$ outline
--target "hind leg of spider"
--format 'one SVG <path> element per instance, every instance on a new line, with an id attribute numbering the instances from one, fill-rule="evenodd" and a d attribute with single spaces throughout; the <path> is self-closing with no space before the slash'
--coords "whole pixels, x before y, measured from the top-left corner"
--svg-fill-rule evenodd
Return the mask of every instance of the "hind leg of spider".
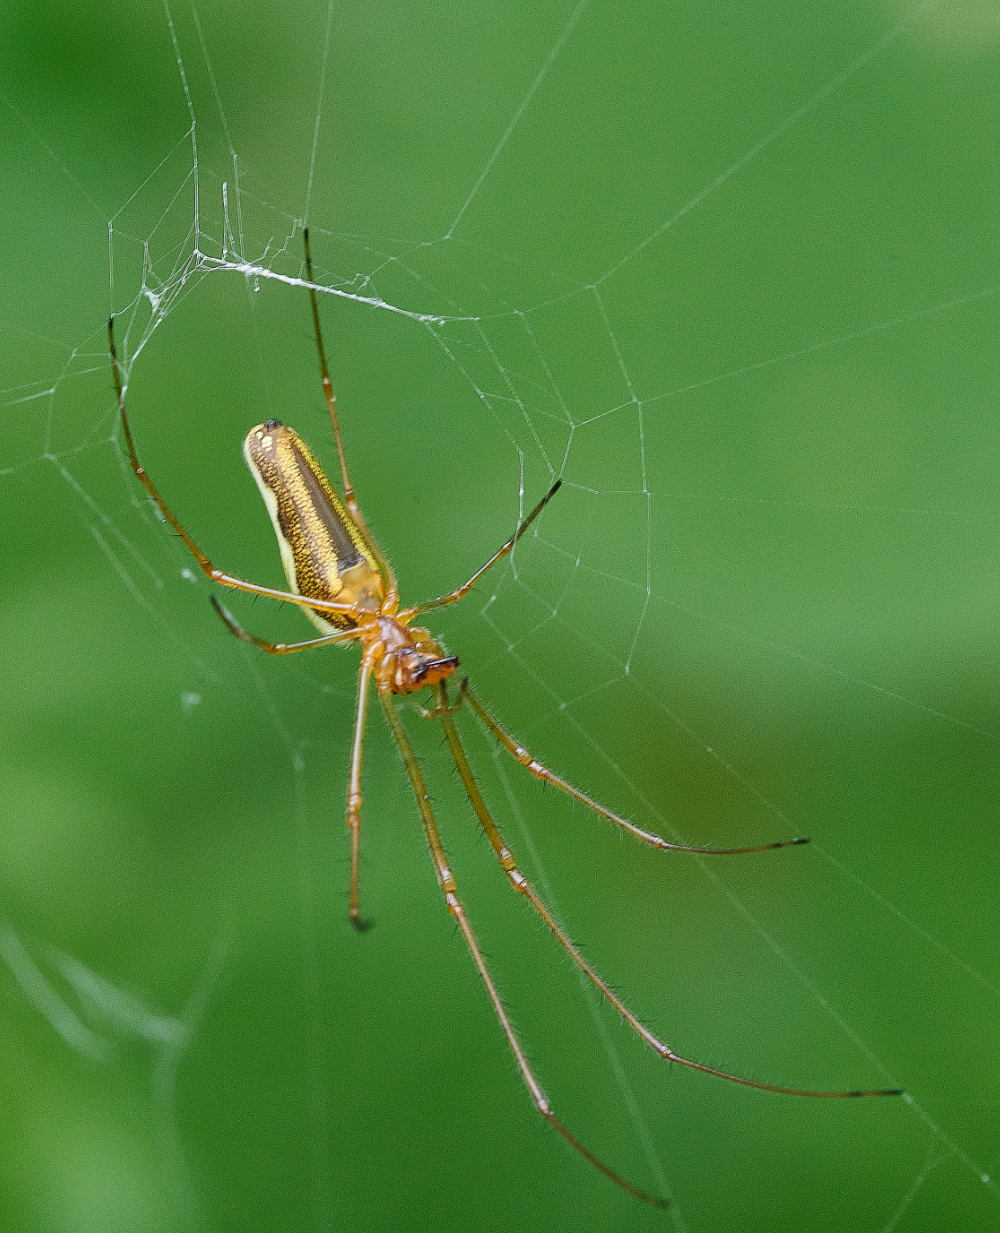
<path id="1" fill-rule="evenodd" d="M 126 409 L 124 385 L 114 337 L 114 316 L 108 322 L 109 348 L 120 419 L 125 439 L 126 448 L 133 471 L 159 509 L 163 517 L 178 535 L 205 575 L 213 581 L 222 586 L 295 604 L 300 607 L 311 607 L 331 612 L 339 612 L 351 615 L 353 610 L 350 605 L 328 600 L 313 600 L 294 593 L 252 583 L 229 574 L 217 568 L 188 533 L 163 498 L 139 459 Z"/>
<path id="2" fill-rule="evenodd" d="M 533 886 L 518 869 L 513 855 L 507 846 L 482 796 L 466 756 L 455 725 L 445 682 L 433 686 L 438 705 L 434 713 L 441 720 L 448 744 L 465 790 L 490 844 L 514 888 L 525 897 L 579 969 L 630 1026 L 660 1057 L 678 1064 L 747 1086 L 783 1094 L 825 1098 L 840 1098 L 902 1094 L 899 1090 L 820 1091 L 789 1088 L 755 1081 L 695 1062 L 680 1056 L 653 1034 L 589 964 L 558 923 Z"/>
<path id="3" fill-rule="evenodd" d="M 335 396 L 329 373 L 321 327 L 315 283 L 313 277 L 309 232 L 308 228 L 304 228 L 303 235 L 306 270 L 315 335 L 321 370 L 321 378 L 339 461 L 344 493 L 344 502 L 368 547 L 374 556 L 387 583 L 387 598 L 394 603 L 398 598 L 398 586 L 394 571 L 379 545 L 370 532 L 357 501 L 349 473 L 345 448 L 341 434 Z"/>
<path id="4" fill-rule="evenodd" d="M 341 644 L 359 637 L 358 630 L 351 629 L 289 644 L 279 643 L 275 644 L 259 638 L 244 629 L 217 597 L 213 595 L 209 598 L 215 610 L 231 634 L 243 641 L 273 655 L 282 655 L 323 646 Z"/>
<path id="5" fill-rule="evenodd" d="M 458 894 L 456 881 L 449 867 L 414 751 L 396 710 L 392 695 L 388 691 L 378 690 L 388 724 L 403 758 L 420 813 L 439 883 L 448 909 L 460 929 L 474 964 L 485 986 L 492 1005 L 536 1109 L 587 1161 L 623 1190 L 639 1200 L 657 1207 L 668 1207 L 668 1201 L 637 1188 L 609 1167 L 580 1142 L 555 1116 L 544 1092 L 533 1072 L 501 999 Z"/>
<path id="6" fill-rule="evenodd" d="M 456 701 L 456 707 L 463 697 L 484 726 L 517 761 L 535 777 L 555 787 L 630 834 L 650 845 L 663 850 L 689 852 L 705 855 L 735 855 L 752 853 L 809 843 L 805 837 L 737 848 L 718 848 L 684 845 L 668 842 L 659 835 L 647 831 L 620 817 L 575 787 L 542 764 L 505 729 L 482 702 L 467 683 Z"/>

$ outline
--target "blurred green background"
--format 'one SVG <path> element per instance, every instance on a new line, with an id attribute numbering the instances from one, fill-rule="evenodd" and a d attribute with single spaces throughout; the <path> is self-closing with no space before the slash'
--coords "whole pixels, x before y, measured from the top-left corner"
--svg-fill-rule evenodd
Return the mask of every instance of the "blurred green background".
<path id="1" fill-rule="evenodd" d="M 697 6 L 476 4 L 349 6 L 200 3 L 169 16 L 154 0 L 66 6 L 44 0 L 0 12 L 3 77 L 3 551 L 0 884 L 0 1229 L 63 1233 L 223 1230 L 980 1230 L 997 1228 L 997 1068 L 998 436 L 1000 26 L 992 6 L 823 3 Z M 376 928 L 359 938 L 345 924 L 347 845 L 342 818 L 357 652 L 266 659 L 231 639 L 208 608 L 209 588 L 150 511 L 120 455 L 103 323 L 118 312 L 133 423 L 145 463 L 188 528 L 225 569 L 277 585 L 278 551 L 238 449 L 246 428 L 271 414 L 291 422 L 333 463 L 304 292 L 230 269 L 184 276 L 190 253 L 298 277 L 303 220 L 312 227 L 318 277 L 326 286 L 450 320 L 437 326 L 329 295 L 321 309 L 357 490 L 410 602 L 455 586 L 495 549 L 558 471 L 567 484 L 517 558 L 432 624 L 500 716 L 539 756 L 611 806 L 672 838 L 724 846 L 808 833 L 813 847 L 712 862 L 645 851 L 503 762 L 465 720 L 470 754 L 509 841 L 597 966 L 680 1053 L 768 1082 L 825 1088 L 904 1085 L 915 1101 L 814 1102 L 758 1093 L 660 1063 L 582 991 L 570 965 L 503 882 L 432 727 L 407 712 L 469 911 L 554 1108 L 590 1147 L 640 1186 L 672 1195 L 669 1213 L 642 1208 L 587 1167 L 533 1112 L 463 946 L 442 906 L 402 767 L 376 712 L 366 745 L 363 896 Z M 235 596 L 237 616 L 262 636 L 296 639 L 309 631 L 294 611 Z"/>

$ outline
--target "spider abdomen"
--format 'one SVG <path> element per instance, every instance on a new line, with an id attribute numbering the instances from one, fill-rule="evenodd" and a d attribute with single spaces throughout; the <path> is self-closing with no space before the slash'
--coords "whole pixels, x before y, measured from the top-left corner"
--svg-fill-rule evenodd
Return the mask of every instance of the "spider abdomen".
<path id="1" fill-rule="evenodd" d="M 385 594 L 383 577 L 361 534 L 309 448 L 292 429 L 273 419 L 252 428 L 244 440 L 244 456 L 264 499 L 273 524 L 289 586 L 297 594 L 327 600 L 335 600 L 378 612 Z M 356 627 L 357 622 L 348 615 L 320 609 L 306 609 L 306 616 L 324 633 Z"/>

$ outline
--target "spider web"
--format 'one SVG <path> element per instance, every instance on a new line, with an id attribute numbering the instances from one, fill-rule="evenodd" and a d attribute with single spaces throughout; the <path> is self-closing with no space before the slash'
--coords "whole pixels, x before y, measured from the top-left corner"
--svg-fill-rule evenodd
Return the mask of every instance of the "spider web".
<path id="1" fill-rule="evenodd" d="M 702 6 L 687 15 L 583 0 L 574 7 L 371 11 L 132 7 L 62 18 L 7 12 L 8 258 L 2 482 L 7 522 L 5 804 L 0 850 L 5 1211 L 16 1229 L 605 1228 L 887 1230 L 996 1227 L 996 899 L 989 852 L 996 819 L 995 169 L 996 12 L 985 5 Z M 524 776 L 466 721 L 461 731 L 508 843 L 592 960 L 658 1033 L 683 1054 L 767 1082 L 822 1088 L 904 1085 L 906 1101 L 816 1102 L 767 1095 L 663 1066 L 597 1003 L 499 876 L 432 727 L 406 712 L 470 915 L 554 1108 L 616 1170 L 673 1200 L 666 1215 L 641 1208 L 589 1170 L 534 1115 L 434 882 L 409 790 L 383 725 L 371 722 L 365 757 L 363 901 L 378 927 L 359 938 L 345 926 L 346 842 L 341 821 L 357 657 L 333 651 L 272 661 L 231 640 L 210 613 L 207 586 L 123 465 L 102 321 L 113 310 L 140 454 L 174 510 L 219 566 L 277 586 L 278 552 L 237 446 L 250 424 L 285 419 L 333 463 L 303 282 L 302 226 L 310 226 L 328 350 L 355 483 L 369 522 L 398 571 L 405 603 L 437 595 L 472 574 L 558 474 L 565 485 L 511 560 L 431 624 L 500 717 L 538 756 L 602 801 L 673 840 L 728 846 L 810 834 L 812 847 L 723 861 L 649 853 Z M 296 612 L 234 596 L 237 618 L 264 637 L 303 637 Z"/>

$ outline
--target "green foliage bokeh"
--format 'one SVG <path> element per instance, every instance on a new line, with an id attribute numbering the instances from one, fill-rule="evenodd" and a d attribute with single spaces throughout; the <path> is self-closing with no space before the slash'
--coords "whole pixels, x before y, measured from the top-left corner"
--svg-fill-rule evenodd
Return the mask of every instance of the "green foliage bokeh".
<path id="1" fill-rule="evenodd" d="M 469 750 L 503 828 L 532 878 L 551 882 L 572 935 L 652 1026 L 683 1054 L 766 1081 L 813 1088 L 904 1085 L 917 1102 L 812 1102 L 765 1095 L 664 1066 L 602 1012 L 619 1075 L 568 963 L 502 882 L 433 730 L 408 714 L 470 912 L 553 1105 L 587 1144 L 640 1185 L 657 1190 L 656 1155 L 675 1204 L 666 1215 L 643 1209 L 586 1167 L 534 1114 L 436 886 L 402 768 L 376 711 L 366 750 L 364 900 L 377 928 L 358 938 L 347 928 L 343 801 L 357 655 L 264 660 L 226 636 L 183 552 L 150 514 L 119 452 L 103 323 L 121 311 L 131 410 L 144 459 L 186 526 L 227 570 L 277 585 L 277 551 L 237 447 L 248 426 L 272 414 L 293 423 L 333 463 L 303 290 L 228 270 L 192 281 L 148 337 L 149 300 L 193 238 L 191 122 L 165 9 L 142 4 L 8 4 L 0 18 L 3 58 L 3 443 L 3 808 L 0 817 L 0 1227 L 13 1233 L 306 1230 L 923 1230 L 996 1228 L 996 1077 L 997 507 L 996 215 L 1000 39 L 976 4 L 902 5 L 585 5 L 490 4 L 334 8 L 321 5 L 205 4 L 172 15 L 197 125 L 200 244 L 220 257 L 230 217 L 235 250 L 294 277 L 306 220 L 327 285 L 463 321 L 430 329 L 397 313 L 325 296 L 324 325 L 358 493 L 411 601 L 439 593 L 471 574 L 559 470 L 567 483 L 517 563 L 433 624 L 498 713 L 546 762 L 643 825 L 719 847 L 808 833 L 815 847 L 707 864 L 646 851 L 500 762 L 468 723 Z M 304 637 L 297 614 L 234 598 L 240 619 L 267 637 Z M 67 955 L 121 993 L 116 1014 L 72 991 Z M 43 978 L 94 1036 L 67 1040 L 30 974 Z"/>

